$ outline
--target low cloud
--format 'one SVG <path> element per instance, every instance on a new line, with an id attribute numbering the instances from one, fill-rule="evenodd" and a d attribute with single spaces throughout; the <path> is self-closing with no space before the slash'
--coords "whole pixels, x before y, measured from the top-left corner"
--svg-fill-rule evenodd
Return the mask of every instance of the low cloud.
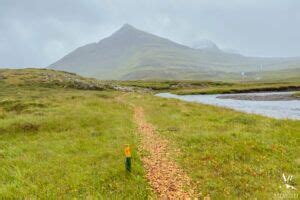
<path id="1" fill-rule="evenodd" d="M 16 0 L 0 0 L 0 66 L 7 67 L 45 67 L 81 45 L 97 41 L 109 35 L 125 23 L 129 23 L 143 30 L 157 34 L 183 44 L 192 44 L 198 40 L 207 39 L 214 41 L 221 47 L 235 49 L 244 54 L 254 56 L 300 56 L 300 13 L 300 0 L 226 0 L 222 1 L 216 0 L 168 0 L 164 1 L 158 0 L 149 1 L 127 0 L 53 0 L 49 1 L 31 0 L 22 1 Z"/>

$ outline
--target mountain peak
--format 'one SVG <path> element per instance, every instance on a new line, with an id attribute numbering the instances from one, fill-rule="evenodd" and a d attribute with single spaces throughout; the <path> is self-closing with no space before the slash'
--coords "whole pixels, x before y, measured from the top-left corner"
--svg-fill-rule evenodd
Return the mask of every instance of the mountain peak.
<path id="1" fill-rule="evenodd" d="M 124 25 L 111 35 L 114 37 L 122 37 L 135 36 L 141 33 L 142 31 L 139 30 L 133 26 L 127 23 L 124 24 Z"/>
<path id="2" fill-rule="evenodd" d="M 128 31 L 137 30 L 135 27 L 127 23 L 126 23 L 116 32 L 124 31 Z"/>
<path id="3" fill-rule="evenodd" d="M 135 28 L 135 27 L 127 23 L 123 24 L 124 25 L 120 28 Z"/>

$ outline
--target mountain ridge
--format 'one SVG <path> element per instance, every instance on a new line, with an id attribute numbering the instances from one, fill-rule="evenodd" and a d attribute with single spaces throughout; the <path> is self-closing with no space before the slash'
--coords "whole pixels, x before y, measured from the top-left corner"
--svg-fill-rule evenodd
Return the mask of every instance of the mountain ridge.
<path id="1" fill-rule="evenodd" d="M 238 54 L 228 53 L 220 49 L 216 46 L 217 49 L 208 48 L 196 49 L 180 44 L 174 42 L 170 40 L 138 29 L 128 24 L 124 24 L 121 28 L 109 36 L 95 43 L 91 43 L 78 48 L 73 51 L 49 66 L 49 68 L 73 72 L 86 76 L 102 79 L 191 79 L 202 79 L 207 77 L 222 76 L 226 74 L 246 72 L 252 72 L 262 70 L 281 70 L 291 68 L 296 68 L 300 66 L 300 58 L 270 58 L 248 57 Z"/>

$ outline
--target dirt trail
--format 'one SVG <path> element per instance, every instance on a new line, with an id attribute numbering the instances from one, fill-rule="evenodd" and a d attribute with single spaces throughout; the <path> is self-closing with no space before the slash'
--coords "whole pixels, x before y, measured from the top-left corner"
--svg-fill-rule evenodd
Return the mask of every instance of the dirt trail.
<path id="1" fill-rule="evenodd" d="M 134 117 L 136 122 L 138 126 L 139 131 L 142 136 L 141 145 L 141 149 L 149 153 L 148 155 L 142 158 L 142 160 L 146 170 L 146 175 L 149 182 L 152 187 L 158 195 L 159 199 L 190 199 L 194 196 L 194 192 L 191 188 L 191 182 L 188 176 L 173 162 L 168 158 L 168 141 L 160 137 L 155 131 L 152 125 L 146 121 L 142 107 L 134 107 Z"/>

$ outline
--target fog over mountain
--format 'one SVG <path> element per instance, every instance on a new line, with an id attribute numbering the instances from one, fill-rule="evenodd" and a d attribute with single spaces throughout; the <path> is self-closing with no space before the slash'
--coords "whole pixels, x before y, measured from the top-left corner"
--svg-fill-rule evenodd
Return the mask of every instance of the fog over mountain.
<path id="1" fill-rule="evenodd" d="M 219 79 L 221 80 L 233 74 L 238 74 L 247 72 L 268 71 L 292 69 L 296 68 L 300 66 L 300 58 L 270 58 L 246 57 L 238 54 L 230 53 L 220 50 L 212 41 L 202 41 L 194 48 L 182 45 L 169 40 L 138 29 L 126 23 L 117 31 L 110 36 L 96 43 L 88 44 L 78 48 L 61 59 L 49 66 L 50 68 L 72 72 L 101 79 Z"/>
<path id="2" fill-rule="evenodd" d="M 131 24 L 138 28 L 184 45 L 191 46 L 197 42 L 206 39 L 213 41 L 221 49 L 228 48 L 235 49 L 243 55 L 252 56 L 285 57 L 291 57 L 300 56 L 300 11 L 300 1 L 296 0 L 187 0 L 172 1 L 168 0 L 163 1 L 159 0 L 146 1 L 130 0 L 123 1 L 119 0 L 53 0 L 49 1 L 31 0 L 22 1 L 18 0 L 0 0 L 0 67 L 27 67 L 31 66 L 42 67 L 47 66 L 78 47 L 101 39 L 108 36 L 125 23 Z"/>
<path id="3" fill-rule="evenodd" d="M 212 41 L 205 39 L 198 41 L 194 42 L 194 44 L 190 47 L 197 49 L 206 49 L 219 50 L 219 47 Z"/>

